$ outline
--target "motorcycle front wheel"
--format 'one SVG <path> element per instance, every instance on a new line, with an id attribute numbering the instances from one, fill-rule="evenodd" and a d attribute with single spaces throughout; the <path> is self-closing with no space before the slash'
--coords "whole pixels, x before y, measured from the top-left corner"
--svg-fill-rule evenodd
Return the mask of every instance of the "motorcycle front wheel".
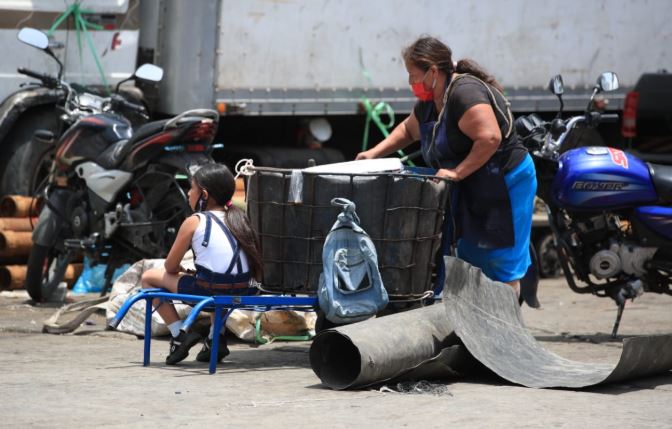
<path id="1" fill-rule="evenodd" d="M 27 264 L 27 270 L 25 283 L 25 287 L 31 298 L 36 302 L 42 302 L 50 297 L 64 278 L 70 257 L 65 253 L 51 247 L 33 244 Z"/>

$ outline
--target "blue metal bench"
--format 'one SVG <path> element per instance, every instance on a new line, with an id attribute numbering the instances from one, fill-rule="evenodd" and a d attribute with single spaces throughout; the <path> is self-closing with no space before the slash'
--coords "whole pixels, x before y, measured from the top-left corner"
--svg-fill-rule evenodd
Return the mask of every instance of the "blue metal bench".
<path id="1" fill-rule="evenodd" d="M 318 307 L 318 298 L 314 296 L 262 295 L 240 296 L 221 295 L 213 296 L 204 296 L 170 293 L 162 289 L 145 289 L 127 299 L 116 315 L 109 324 L 113 329 L 117 327 L 133 304 L 142 299 L 146 300 L 144 347 L 143 365 L 148 366 L 150 361 L 152 310 L 152 299 L 164 299 L 194 304 L 193 309 L 185 320 L 182 329 L 188 331 L 201 311 L 206 308 L 213 309 L 215 313 L 214 332 L 220 332 L 232 312 L 237 309 L 245 309 L 267 311 L 273 309 L 295 309 L 312 311 Z M 212 375 L 216 372 L 217 360 L 217 353 L 211 353 L 209 365 L 209 371 Z M 212 350 L 218 350 L 219 344 L 219 335 L 214 335 Z"/>

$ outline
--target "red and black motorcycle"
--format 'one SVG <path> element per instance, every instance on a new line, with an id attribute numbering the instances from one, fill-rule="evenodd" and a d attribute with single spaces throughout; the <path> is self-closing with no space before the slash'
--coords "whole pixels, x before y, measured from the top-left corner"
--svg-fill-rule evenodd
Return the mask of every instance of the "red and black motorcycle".
<path id="1" fill-rule="evenodd" d="M 33 300 L 38 302 L 52 299 L 73 257 L 84 254 L 95 262 L 103 261 L 107 263 L 105 291 L 109 285 L 114 268 L 139 259 L 165 257 L 183 220 L 190 212 L 186 194 L 190 173 L 200 165 L 213 162 L 210 155 L 219 117 L 216 111 L 207 109 L 186 111 L 171 119 L 148 122 L 134 130 L 125 112 L 147 116 L 145 106 L 130 102 L 116 92 L 109 97 L 102 97 L 86 92 L 79 92 L 66 82 L 58 78 L 23 69 L 22 73 L 40 80 L 45 85 L 57 86 L 67 92 L 64 111 L 71 126 L 59 138 L 48 132 L 36 132 L 35 141 L 54 150 L 54 160 L 43 191 L 45 203 L 33 232 L 33 244 L 27 266 L 26 288 Z M 37 30 L 23 29 L 19 39 L 33 46 L 48 50 L 46 36 Z M 159 82 L 164 72 L 158 67 L 146 63 L 130 78 Z"/>

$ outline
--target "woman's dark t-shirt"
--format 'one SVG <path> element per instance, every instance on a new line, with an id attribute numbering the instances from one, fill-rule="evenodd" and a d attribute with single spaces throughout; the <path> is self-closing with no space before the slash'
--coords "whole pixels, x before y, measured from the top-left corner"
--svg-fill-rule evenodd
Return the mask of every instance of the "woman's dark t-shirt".
<path id="1" fill-rule="evenodd" d="M 458 122 L 467 110 L 477 104 L 485 104 L 492 105 L 487 89 L 482 83 L 471 77 L 464 77 L 454 83 L 448 100 L 447 111 L 448 120 L 446 126 L 447 140 L 453 152 L 459 157 L 459 161 L 463 160 L 469 153 L 473 145 L 473 141 L 459 129 Z M 511 154 L 502 166 L 504 172 L 508 172 L 518 165 L 527 153 L 525 147 L 520 144 L 514 129 L 509 138 L 505 139 L 509 124 L 507 119 L 493 107 L 502 135 L 502 140 L 500 147 L 504 144 L 512 144 Z M 419 123 L 430 121 L 436 121 L 438 116 L 435 105 L 433 101 L 424 102 L 420 101 L 414 106 L 414 113 Z M 506 101 L 494 88 L 492 92 L 501 111 L 506 114 L 507 110 Z"/>

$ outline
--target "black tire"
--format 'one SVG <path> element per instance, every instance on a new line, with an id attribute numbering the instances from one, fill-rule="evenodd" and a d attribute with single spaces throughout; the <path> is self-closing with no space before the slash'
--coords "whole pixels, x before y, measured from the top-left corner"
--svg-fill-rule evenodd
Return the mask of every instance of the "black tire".
<path id="1" fill-rule="evenodd" d="M 550 232 L 541 236 L 536 242 L 536 249 L 539 261 L 539 275 L 543 278 L 552 278 L 560 276 L 562 273 L 562 268 L 560 264 L 559 256 L 553 240 L 553 236 Z"/>
<path id="2" fill-rule="evenodd" d="M 27 264 L 27 270 L 25 283 L 25 287 L 31 298 L 36 302 L 42 302 L 45 298 L 45 291 L 51 292 L 56 289 L 59 283 L 63 280 L 68 262 L 66 255 L 53 248 L 37 244 L 33 244 Z"/>
<path id="3" fill-rule="evenodd" d="M 24 113 L 16 122 L 0 147 L 0 195 L 16 194 L 23 195 L 31 195 L 46 176 L 50 167 L 53 154 L 53 148 L 46 147 L 42 144 L 33 142 L 34 132 L 39 129 L 49 130 L 58 135 L 60 125 L 58 112 L 54 106 L 32 109 Z"/>

